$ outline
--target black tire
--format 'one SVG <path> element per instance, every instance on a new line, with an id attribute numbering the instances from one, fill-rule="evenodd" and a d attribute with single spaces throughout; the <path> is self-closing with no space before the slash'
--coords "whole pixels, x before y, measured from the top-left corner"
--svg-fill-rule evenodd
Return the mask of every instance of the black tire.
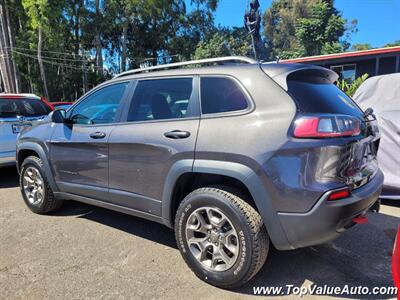
<path id="1" fill-rule="evenodd" d="M 229 289 L 238 287 L 246 283 L 259 271 L 264 264 L 268 255 L 269 245 L 269 238 L 261 217 L 256 210 L 241 198 L 232 193 L 220 188 L 210 187 L 198 189 L 189 194 L 182 202 L 177 211 L 175 219 L 175 235 L 179 249 L 186 263 L 201 280 L 218 287 Z M 197 260 L 190 250 L 186 238 L 186 226 L 189 216 L 195 211 L 203 207 L 213 207 L 223 212 L 230 221 L 240 237 L 239 255 L 235 263 L 229 269 L 221 271 L 210 270 Z"/>
<path id="2" fill-rule="evenodd" d="M 20 188 L 22 196 L 26 204 L 31 211 L 38 214 L 46 214 L 55 210 L 61 207 L 63 200 L 59 199 L 56 199 L 50 186 L 44 170 L 43 165 L 41 159 L 35 156 L 30 156 L 24 160 L 21 166 L 20 175 Z M 24 187 L 23 180 L 25 173 L 28 168 L 35 168 L 40 174 L 43 180 L 43 187 L 44 195 L 42 200 L 37 203 L 31 203 L 28 198 L 24 191 Z"/>

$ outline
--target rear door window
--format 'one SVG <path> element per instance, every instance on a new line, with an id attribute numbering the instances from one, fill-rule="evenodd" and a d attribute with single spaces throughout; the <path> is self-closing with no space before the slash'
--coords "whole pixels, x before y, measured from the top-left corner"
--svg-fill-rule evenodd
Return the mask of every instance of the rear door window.
<path id="1" fill-rule="evenodd" d="M 248 108 L 248 102 L 246 97 L 239 85 L 233 80 L 229 78 L 223 77 L 201 77 L 201 106 L 203 114 L 209 114 L 231 112 L 243 110 Z"/>
<path id="2" fill-rule="evenodd" d="M 45 103 L 38 99 L 6 99 L 2 98 L 0 101 L 0 117 L 3 118 L 11 117 L 13 118 L 17 116 L 32 117 L 41 116 L 46 115 L 52 111 Z"/>
<path id="3" fill-rule="evenodd" d="M 191 109 L 191 101 L 193 89 L 193 78 L 174 78 L 170 79 L 165 79 L 143 80 L 139 81 L 135 90 L 129 111 L 127 121 L 146 121 L 172 119 L 178 119 L 190 117 L 192 116 Z"/>
<path id="4" fill-rule="evenodd" d="M 350 115 L 358 117 L 362 119 L 363 117 L 363 113 L 356 103 L 334 84 L 319 83 L 296 80 L 288 80 L 288 92 L 294 99 L 300 112 L 311 113 L 329 113 Z"/>

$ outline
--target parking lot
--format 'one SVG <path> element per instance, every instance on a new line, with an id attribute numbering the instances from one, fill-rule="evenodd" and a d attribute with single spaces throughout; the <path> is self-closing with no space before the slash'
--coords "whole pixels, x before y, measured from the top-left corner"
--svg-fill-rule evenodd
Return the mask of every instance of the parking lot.
<path id="1" fill-rule="evenodd" d="M 71 201 L 65 203 L 63 209 L 46 217 L 31 213 L 22 201 L 18 186 L 18 177 L 15 168 L 0 169 L 0 290 L 2 299 L 75 299 L 90 298 L 113 299 L 152 298 L 225 298 L 236 299 L 253 296 L 253 286 L 285 286 L 289 284 L 296 286 L 322 285 L 335 286 L 392 286 L 391 267 L 391 254 L 397 226 L 400 222 L 400 204 L 386 202 L 379 214 L 369 214 L 369 224 L 354 227 L 335 241 L 319 246 L 285 252 L 271 251 L 266 264 L 258 275 L 246 285 L 238 290 L 227 291 L 210 286 L 197 279 L 185 264 L 177 249 L 172 230 L 161 225 L 123 214 Z M 297 298 L 286 294 L 286 298 Z M 350 296 L 358 299 L 364 296 Z"/>

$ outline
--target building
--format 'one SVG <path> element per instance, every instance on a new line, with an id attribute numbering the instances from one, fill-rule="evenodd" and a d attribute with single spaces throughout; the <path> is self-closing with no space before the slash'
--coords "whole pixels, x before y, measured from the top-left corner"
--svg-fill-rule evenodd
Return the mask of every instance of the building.
<path id="1" fill-rule="evenodd" d="M 342 78 L 349 82 L 353 81 L 356 78 L 366 73 L 371 77 L 372 76 L 400 72 L 400 46 L 395 47 L 391 47 L 349 52 L 315 56 L 314 56 L 283 60 L 280 62 L 289 63 L 300 63 L 313 64 L 329 68 L 337 72 L 340 76 Z"/>

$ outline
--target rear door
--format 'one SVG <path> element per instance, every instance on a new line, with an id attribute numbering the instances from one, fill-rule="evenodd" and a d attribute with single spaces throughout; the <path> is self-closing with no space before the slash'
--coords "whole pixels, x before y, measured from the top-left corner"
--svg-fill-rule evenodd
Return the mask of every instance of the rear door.
<path id="1" fill-rule="evenodd" d="M 111 132 L 118 121 L 125 97 L 129 92 L 129 82 L 120 82 L 105 86 L 91 93 L 82 100 L 68 112 L 69 123 L 63 124 L 52 124 L 56 127 L 51 138 L 51 146 L 50 153 L 56 181 L 61 191 L 100 200 L 106 200 L 108 195 L 108 141 Z"/>
<path id="2" fill-rule="evenodd" d="M 138 80 L 133 97 L 123 119 L 126 121 L 115 127 L 109 139 L 110 175 L 109 185 L 110 200 L 116 204 L 157 215 L 161 215 L 161 202 L 163 189 L 167 175 L 172 165 L 179 160 L 194 160 L 194 152 L 199 122 L 198 77 L 177 77 L 166 79 L 154 79 Z"/>

